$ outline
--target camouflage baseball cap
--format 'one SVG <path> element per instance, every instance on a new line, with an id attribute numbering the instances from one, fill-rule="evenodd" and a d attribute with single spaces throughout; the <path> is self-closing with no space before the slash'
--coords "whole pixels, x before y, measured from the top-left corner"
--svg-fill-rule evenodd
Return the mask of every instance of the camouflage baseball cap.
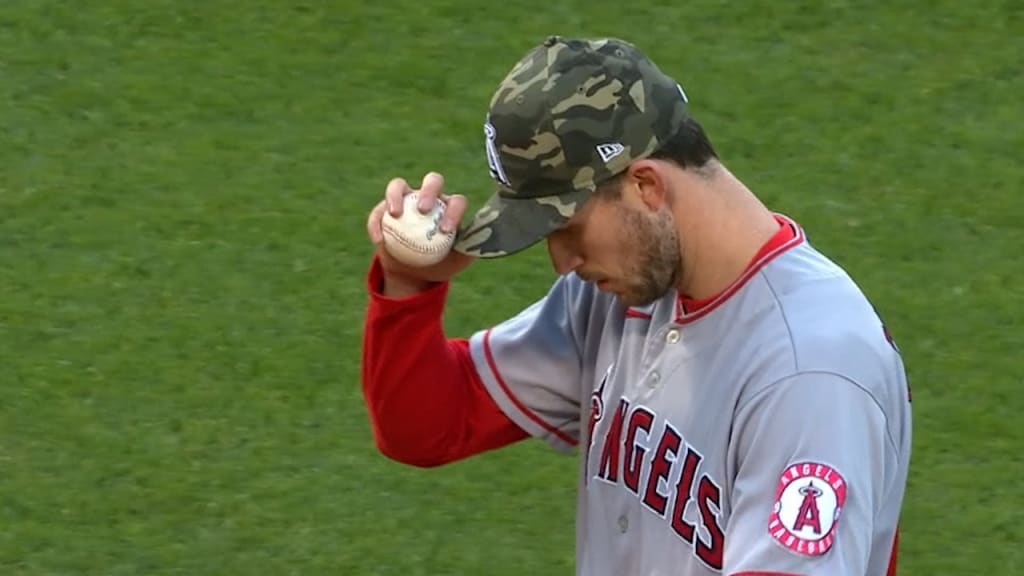
<path id="1" fill-rule="evenodd" d="M 492 98 L 484 129 L 487 156 L 492 177 L 497 181 L 497 191 L 460 231 L 454 248 L 459 252 L 483 258 L 502 257 L 528 248 L 565 223 L 601 183 L 624 171 L 632 161 L 648 156 L 677 132 L 687 116 L 687 99 L 683 89 L 634 46 L 620 39 L 571 39 L 552 36 L 526 54 L 505 77 Z"/>

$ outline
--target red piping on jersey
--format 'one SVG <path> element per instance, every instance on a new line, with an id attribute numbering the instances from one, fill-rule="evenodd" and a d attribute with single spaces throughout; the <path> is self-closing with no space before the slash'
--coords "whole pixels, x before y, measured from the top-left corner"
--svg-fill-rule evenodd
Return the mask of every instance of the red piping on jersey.
<path id="1" fill-rule="evenodd" d="M 679 296 L 676 302 L 676 324 L 682 324 L 689 323 L 703 317 L 711 312 L 726 301 L 749 281 L 754 275 L 775 258 L 786 251 L 802 243 L 805 237 L 801 228 L 794 222 L 787 217 L 776 213 L 775 218 L 781 226 L 778 232 L 764 244 L 748 265 L 743 274 L 724 290 L 717 295 L 706 299 L 694 300 Z"/>
<path id="2" fill-rule="evenodd" d="M 626 318 L 651 319 L 652 317 L 651 313 L 642 312 L 636 309 L 632 308 L 628 308 L 625 313 Z"/>
<path id="3" fill-rule="evenodd" d="M 492 354 L 489 340 L 492 328 L 488 328 L 485 332 L 483 338 L 483 345 L 488 365 L 497 382 L 503 391 L 516 407 L 531 420 L 549 433 L 554 435 L 562 441 L 574 447 L 579 443 L 577 441 L 556 428 L 528 408 L 515 396 L 502 377 Z"/>
<path id="4" fill-rule="evenodd" d="M 894 541 L 890 558 L 890 562 L 887 571 L 887 576 L 896 576 L 897 559 L 899 536 L 899 527 L 897 526 L 894 537 Z"/>

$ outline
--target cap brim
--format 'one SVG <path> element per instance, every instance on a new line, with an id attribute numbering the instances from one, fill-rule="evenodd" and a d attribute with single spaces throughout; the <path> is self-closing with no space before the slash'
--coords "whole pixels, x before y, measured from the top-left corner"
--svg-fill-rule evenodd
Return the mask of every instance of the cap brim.
<path id="1" fill-rule="evenodd" d="M 529 248 L 566 223 L 593 193 L 593 189 L 582 189 L 558 195 L 533 198 L 520 198 L 510 197 L 499 190 L 478 210 L 469 224 L 460 229 L 453 250 L 480 258 L 496 258 L 510 255 Z"/>

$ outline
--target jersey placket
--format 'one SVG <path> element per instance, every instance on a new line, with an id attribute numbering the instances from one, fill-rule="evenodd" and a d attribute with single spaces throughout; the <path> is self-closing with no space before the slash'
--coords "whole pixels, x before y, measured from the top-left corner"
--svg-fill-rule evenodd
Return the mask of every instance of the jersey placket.
<path id="1" fill-rule="evenodd" d="M 666 368 L 666 355 L 671 356 L 672 350 L 666 348 L 677 344 L 682 341 L 682 330 L 676 323 L 670 321 L 665 323 L 652 334 L 648 335 L 641 360 L 632 374 L 621 373 L 618 378 L 628 378 L 621 388 L 624 396 L 630 407 L 634 408 L 639 405 L 646 405 L 657 410 L 657 406 L 652 406 L 662 387 Z M 630 499 L 624 502 L 625 506 L 619 507 L 618 514 L 612 516 L 614 520 L 613 530 L 620 535 L 625 536 L 640 529 L 642 522 L 638 515 L 646 513 L 639 500 L 643 498 L 642 493 L 637 495 L 637 500 Z M 646 486 L 647 478 L 643 477 L 640 481 L 640 487 Z M 654 447 L 650 446 L 648 451 L 653 451 Z"/>
<path id="2" fill-rule="evenodd" d="M 666 347 L 678 344 L 682 339 L 682 333 L 680 327 L 673 322 L 667 322 L 659 328 L 648 339 L 640 365 L 636 381 L 629 387 L 632 397 L 631 402 L 650 397 L 661 388 L 666 371 L 665 366 L 666 354 L 671 354 L 671 350 L 666 350 Z"/>

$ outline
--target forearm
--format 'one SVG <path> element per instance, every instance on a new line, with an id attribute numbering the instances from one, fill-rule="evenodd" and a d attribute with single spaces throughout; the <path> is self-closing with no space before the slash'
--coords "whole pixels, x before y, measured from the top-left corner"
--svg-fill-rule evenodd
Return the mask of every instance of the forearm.
<path id="1" fill-rule="evenodd" d="M 420 466 L 437 466 L 522 439 L 527 435 L 502 413 L 486 391 L 476 372 L 465 340 L 449 339 L 444 336 L 441 320 L 447 289 L 447 284 L 435 284 L 407 295 L 393 285 L 385 287 L 379 264 L 375 263 L 369 277 L 370 303 L 366 320 L 363 345 L 362 386 L 378 448 L 388 457 L 404 463 Z"/>

